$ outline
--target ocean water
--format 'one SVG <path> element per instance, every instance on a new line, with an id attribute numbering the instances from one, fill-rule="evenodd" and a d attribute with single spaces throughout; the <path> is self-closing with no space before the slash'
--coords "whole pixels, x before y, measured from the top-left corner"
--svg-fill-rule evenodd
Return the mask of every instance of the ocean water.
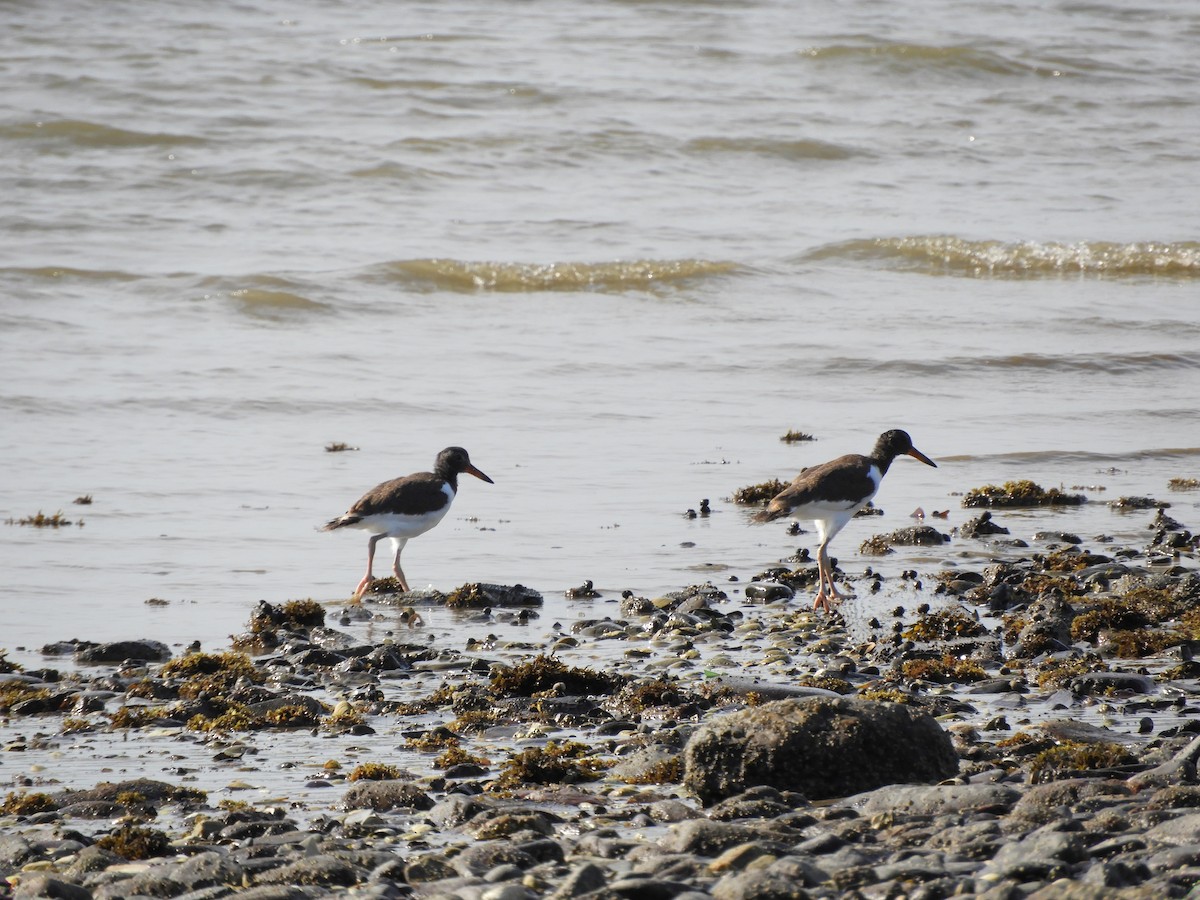
<path id="1" fill-rule="evenodd" d="M 651 594 L 710 579 L 734 589 L 814 537 L 756 525 L 728 499 L 735 490 L 847 452 L 866 452 L 883 429 L 905 427 L 938 469 L 898 460 L 876 500 L 885 516 L 851 522 L 832 548 L 846 570 L 936 570 L 977 560 L 980 548 L 963 541 L 875 561 L 855 554 L 866 536 L 910 524 L 913 510 L 948 510 L 947 531 L 967 518 L 962 491 L 1019 477 L 1085 491 L 1094 502 L 1079 510 L 1011 515 L 1018 537 L 1051 528 L 1144 543 L 1149 515 L 1114 514 L 1106 503 L 1123 495 L 1153 495 L 1190 529 L 1200 529 L 1200 493 L 1169 491 L 1169 478 L 1200 476 L 1200 56 L 1200 12 L 1194 4 L 814 2 L 621 2 L 248 3 L 0 3 L 0 648 L 29 665 L 50 640 L 143 637 L 222 648 L 259 600 L 345 600 L 363 572 L 366 537 L 317 531 L 376 482 L 429 467 L 440 448 L 461 443 L 496 484 L 465 479 L 449 518 L 403 553 L 410 583 L 448 589 L 468 581 L 521 582 L 545 593 L 548 617 L 572 615 L 562 591 L 589 578 L 609 601 L 625 589 Z M 19 520 L 60 511 L 78 526 L 36 529 Z M 789 428 L 815 435 L 811 443 L 781 443 Z M 686 518 L 707 497 L 712 516 Z"/>

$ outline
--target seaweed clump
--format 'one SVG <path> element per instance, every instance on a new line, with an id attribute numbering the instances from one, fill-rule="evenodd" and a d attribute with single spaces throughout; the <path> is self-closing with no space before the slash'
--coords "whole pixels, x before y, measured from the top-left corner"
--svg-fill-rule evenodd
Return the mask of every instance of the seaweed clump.
<path id="1" fill-rule="evenodd" d="M 533 659 L 508 668 L 497 668 L 491 676 L 490 691 L 498 697 L 524 696 L 531 697 L 558 689 L 563 693 L 571 695 L 591 695 L 608 693 L 622 685 L 622 679 L 617 676 L 585 668 L 569 667 L 557 658 L 540 655 Z"/>
<path id="2" fill-rule="evenodd" d="M 1069 494 L 1057 488 L 1045 489 L 1030 480 L 1006 481 L 1002 486 L 988 485 L 968 491 L 962 502 L 963 507 L 968 508 L 988 507 L 993 508 L 1013 508 L 1047 506 L 1062 506 L 1081 505 L 1087 502 L 1086 496 L 1081 494 Z"/>
<path id="3" fill-rule="evenodd" d="M 612 763 L 593 758 L 591 748 L 581 742 L 567 741 L 561 744 L 551 741 L 543 748 L 529 748 L 512 757 L 503 764 L 500 776 L 488 786 L 490 790 L 500 791 L 513 789 L 523 784 L 572 784 L 597 780 Z"/>
<path id="4" fill-rule="evenodd" d="M 48 794 L 36 792 L 21 794 L 9 793 L 4 802 L 0 807 L 0 814 L 24 816 L 51 811 L 58 809 L 58 803 Z"/>
<path id="5" fill-rule="evenodd" d="M 930 641 L 977 637 L 987 634 L 987 629 L 976 619 L 960 609 L 949 608 L 924 614 L 906 630 L 901 634 L 904 639 L 926 642 Z"/>
<path id="6" fill-rule="evenodd" d="M 73 521 L 68 518 L 60 511 L 48 516 L 40 511 L 36 515 L 22 517 L 18 519 L 8 518 L 5 524 L 27 526 L 38 528 L 60 528 L 74 525 L 83 526 L 83 520 Z"/>
<path id="7" fill-rule="evenodd" d="M 403 773 L 401 769 L 393 765 L 375 762 L 365 762 L 355 767 L 347 777 L 348 781 L 353 782 L 361 780 L 394 780 L 402 777 Z"/>
<path id="8" fill-rule="evenodd" d="M 1043 783 L 1063 778 L 1075 777 L 1081 772 L 1111 769 L 1136 763 L 1137 759 L 1121 745 L 1108 742 L 1087 743 L 1066 742 L 1040 752 L 1033 758 L 1030 769 L 1030 778 L 1033 783 Z"/>
<path id="9" fill-rule="evenodd" d="M 779 439 L 783 442 L 788 443 L 807 442 L 814 441 L 817 439 L 811 434 L 793 429 L 790 429 Z"/>
<path id="10" fill-rule="evenodd" d="M 138 826 L 124 826 L 97 840 L 96 845 L 128 860 L 145 860 L 164 856 L 173 853 L 169 837 L 161 831 Z"/>
<path id="11" fill-rule="evenodd" d="M 611 708 L 618 710 L 623 715 L 637 715 L 649 709 L 665 707 L 676 708 L 688 705 L 700 705 L 705 707 L 709 705 L 707 701 L 685 689 L 679 683 L 660 679 L 652 679 L 624 685 L 613 700 Z"/>
<path id="12" fill-rule="evenodd" d="M 732 498 L 733 502 L 742 505 L 759 505 L 768 502 L 784 490 L 789 485 L 778 478 L 761 483 L 740 488 L 733 493 Z"/>
<path id="13" fill-rule="evenodd" d="M 181 698 L 195 698 L 203 694 L 219 696 L 229 693 L 241 678 L 255 684 L 265 682 L 265 676 L 254 664 L 250 657 L 242 653 L 229 651 L 217 654 L 193 653 L 168 661 L 161 670 L 162 677 L 183 679 L 177 692 Z"/>
<path id="14" fill-rule="evenodd" d="M 1036 671 L 1036 681 L 1039 687 L 1046 689 L 1057 689 L 1065 686 L 1078 676 L 1099 672 L 1108 672 L 1111 668 L 1097 655 L 1090 652 L 1067 659 L 1050 659 L 1038 665 Z"/>
<path id="15" fill-rule="evenodd" d="M 261 600 L 252 613 L 249 623 L 250 633 L 257 635 L 271 633 L 281 628 L 287 630 L 301 631 L 323 625 L 325 620 L 325 610 L 319 603 L 311 599 L 287 601 L 279 607 Z"/>
<path id="16" fill-rule="evenodd" d="M 904 661 L 901 666 L 901 674 L 907 678 L 934 682 L 941 684 L 978 682 L 986 678 L 986 673 L 980 664 L 972 660 L 958 658 L 948 653 L 939 658 L 931 659 L 912 659 Z"/>
<path id="17" fill-rule="evenodd" d="M 682 754 L 663 759 L 640 771 L 623 779 L 626 783 L 636 785 L 667 784 L 677 784 L 683 781 L 684 773 L 684 763 Z"/>

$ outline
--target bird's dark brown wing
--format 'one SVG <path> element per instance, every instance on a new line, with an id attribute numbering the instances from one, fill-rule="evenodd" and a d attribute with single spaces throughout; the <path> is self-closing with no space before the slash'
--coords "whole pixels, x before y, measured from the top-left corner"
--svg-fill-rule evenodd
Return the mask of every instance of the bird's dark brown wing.
<path id="1" fill-rule="evenodd" d="M 872 495 L 875 489 L 875 484 L 868 475 L 873 460 L 858 454 L 850 454 L 806 469 L 797 476 L 788 487 L 770 501 L 767 507 L 757 518 L 761 521 L 769 521 L 790 515 L 793 509 L 815 502 L 850 503 Z"/>
<path id="2" fill-rule="evenodd" d="M 388 481 L 378 485 L 353 504 L 346 515 L 362 518 L 380 513 L 398 511 L 417 515 L 441 509 L 448 502 L 443 487 L 446 482 L 440 477 L 430 472 L 422 472 Z"/>

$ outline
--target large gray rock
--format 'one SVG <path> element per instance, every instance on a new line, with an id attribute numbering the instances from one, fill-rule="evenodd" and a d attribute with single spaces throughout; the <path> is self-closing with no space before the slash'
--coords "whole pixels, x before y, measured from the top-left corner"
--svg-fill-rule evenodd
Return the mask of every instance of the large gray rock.
<path id="1" fill-rule="evenodd" d="M 343 807 L 348 810 L 369 808 L 377 812 L 407 807 L 419 810 L 428 810 L 434 806 L 434 802 L 418 785 L 403 780 L 357 781 L 346 792 L 343 799 Z"/>
<path id="2" fill-rule="evenodd" d="M 717 717 L 701 726 L 686 745 L 684 784 L 707 806 L 758 784 L 798 792 L 812 799 L 840 798 L 890 784 L 936 782 L 957 774 L 959 762 L 949 736 L 931 716 L 909 706 L 840 697 L 783 700 Z"/>

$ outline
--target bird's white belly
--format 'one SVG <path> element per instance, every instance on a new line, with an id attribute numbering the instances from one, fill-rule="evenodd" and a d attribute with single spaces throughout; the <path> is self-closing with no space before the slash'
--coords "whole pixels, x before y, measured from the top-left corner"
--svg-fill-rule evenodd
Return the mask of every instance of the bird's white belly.
<path id="1" fill-rule="evenodd" d="M 380 513 L 365 517 L 351 527 L 367 530 L 376 534 L 382 534 L 392 538 L 409 539 L 420 535 L 435 527 L 445 516 L 450 508 L 450 503 L 438 510 L 421 514 Z"/>

